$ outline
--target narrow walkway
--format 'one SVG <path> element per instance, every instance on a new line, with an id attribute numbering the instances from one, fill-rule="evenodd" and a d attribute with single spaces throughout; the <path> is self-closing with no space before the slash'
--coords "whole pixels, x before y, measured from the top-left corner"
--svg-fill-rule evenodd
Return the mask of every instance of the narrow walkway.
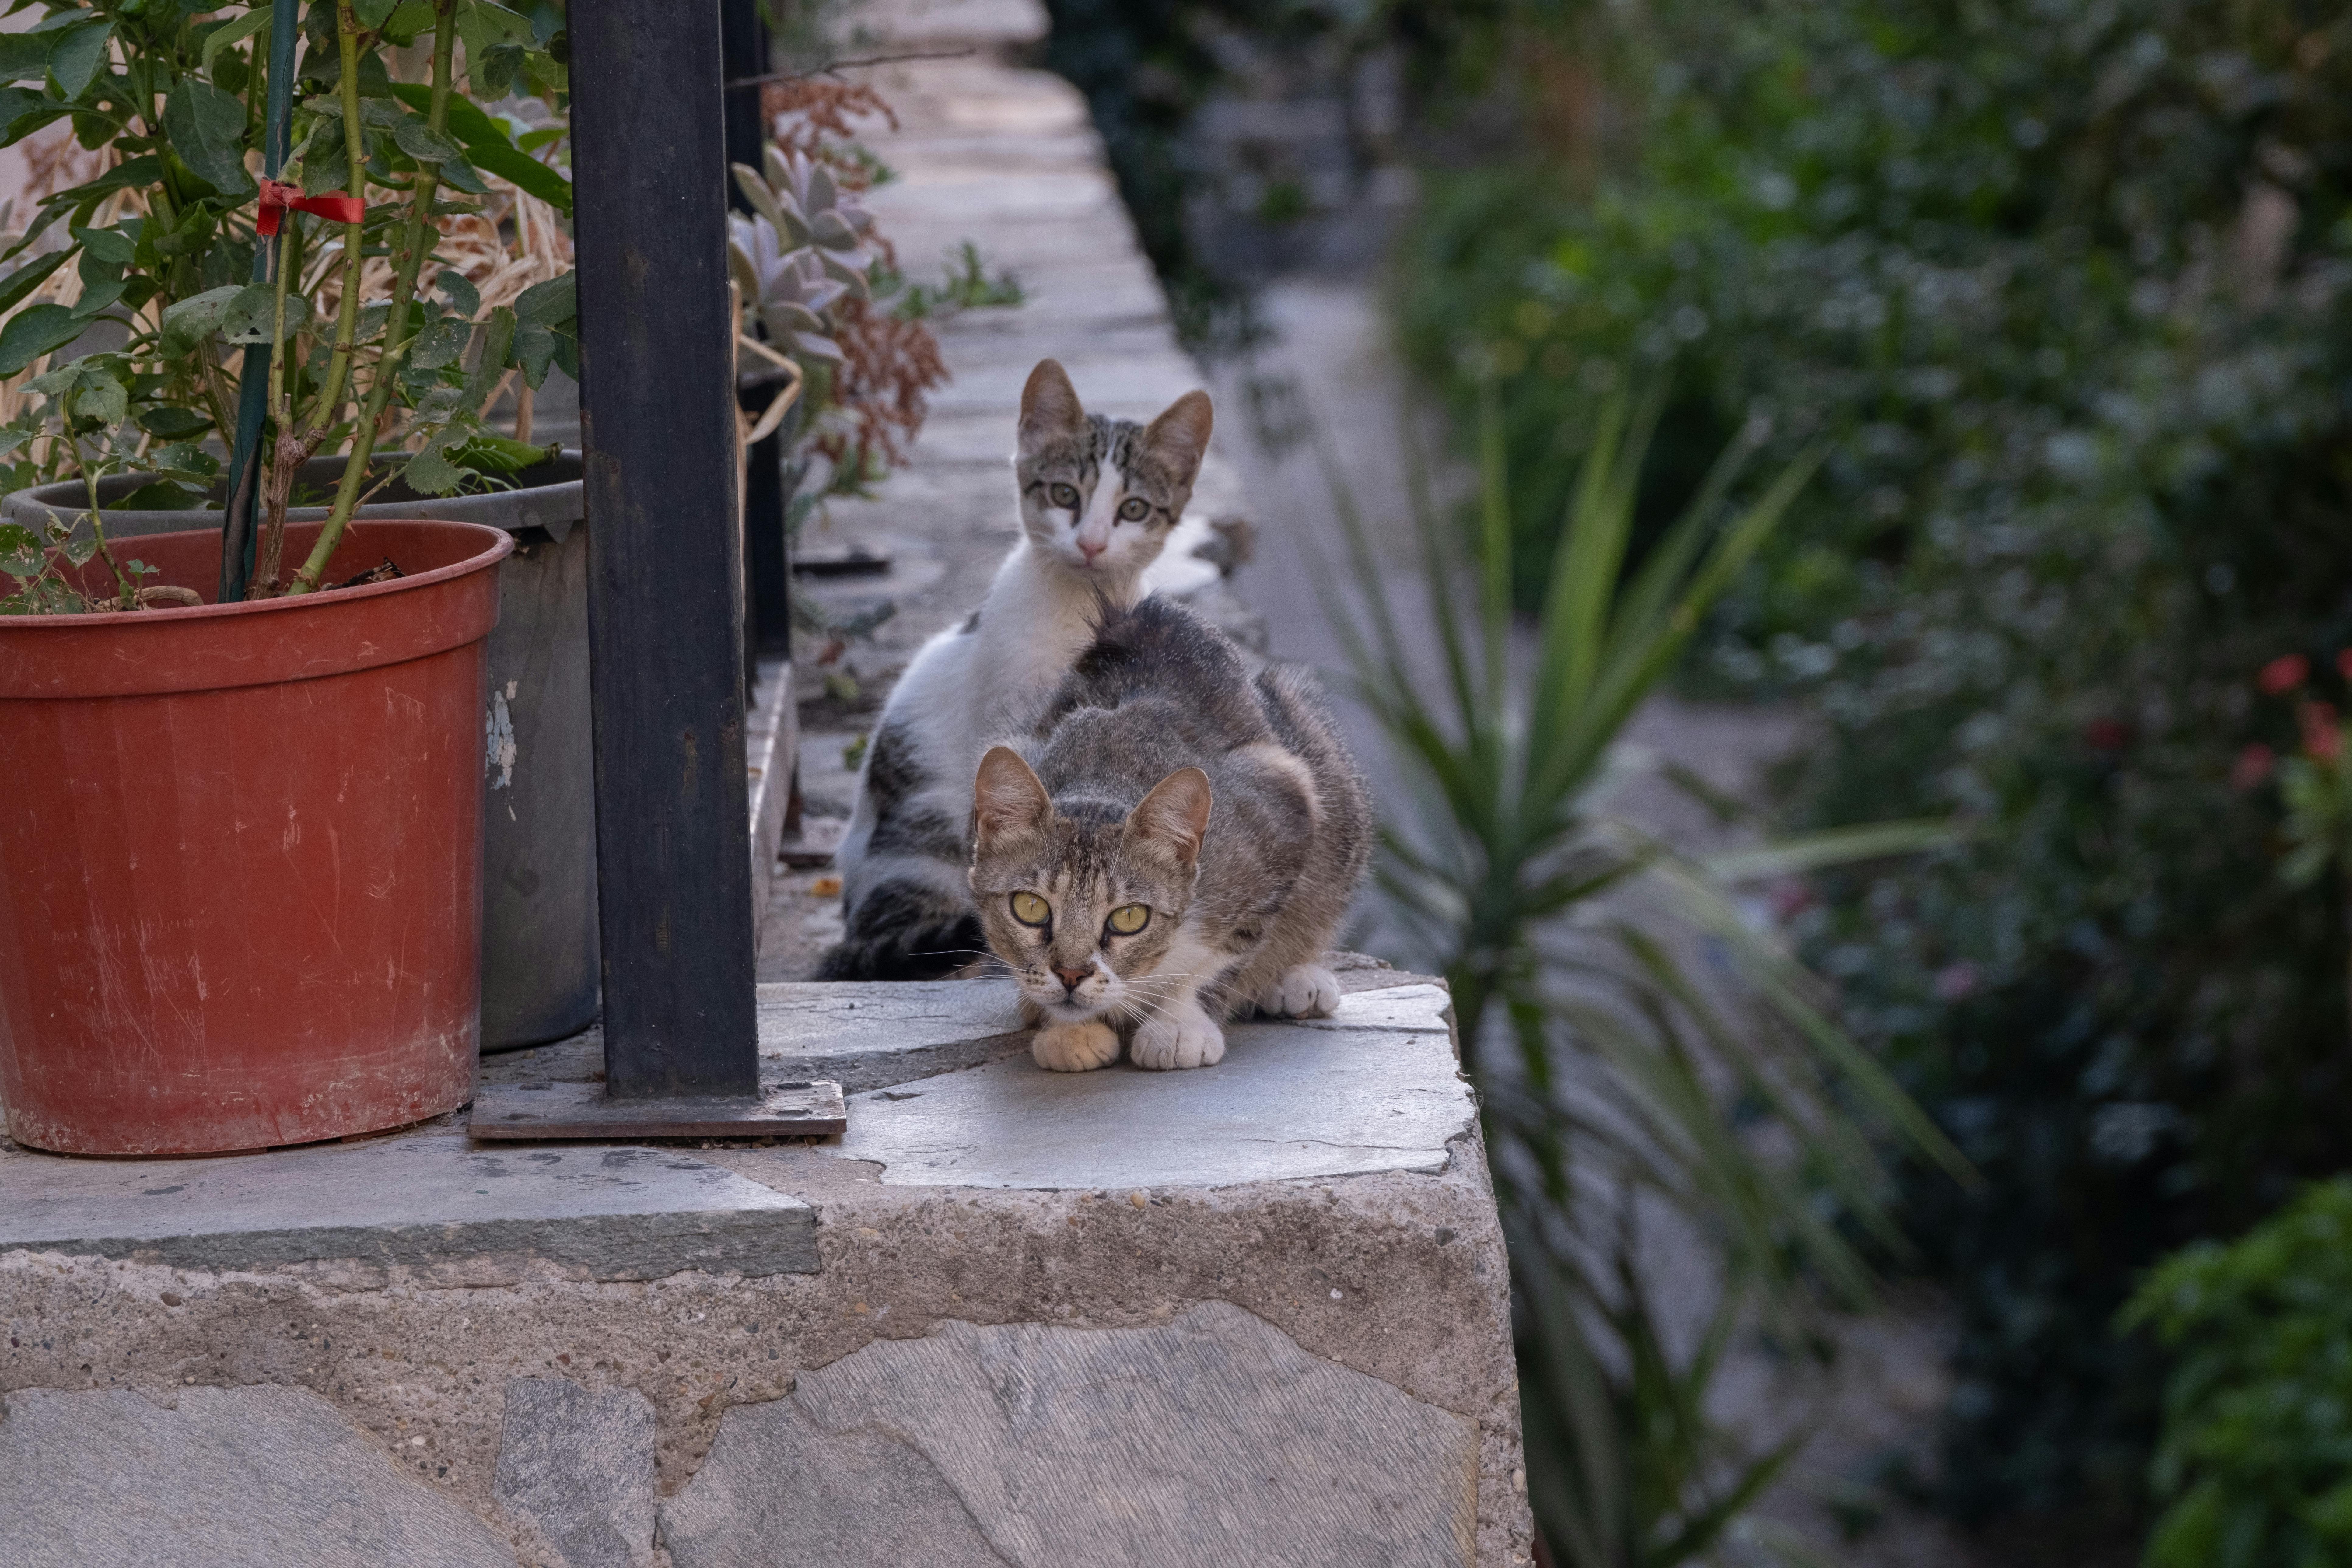
<path id="1" fill-rule="evenodd" d="M 933 324 L 952 381 L 931 394 L 929 420 L 910 450 L 911 466 L 890 473 L 871 500 L 833 501 L 804 534 L 805 544 L 856 541 L 890 549 L 894 567 L 884 577 L 817 580 L 814 590 L 845 610 L 887 596 L 897 614 L 828 669 L 802 663 L 801 782 L 805 813 L 816 819 L 846 817 L 854 788 L 854 751 L 906 663 L 929 636 L 972 609 L 1018 531 L 1010 463 L 1021 387 L 1040 357 L 1062 361 L 1088 409 L 1147 419 L 1205 378 L 1178 344 L 1161 289 L 1139 248 L 1081 95 L 1059 76 L 1007 63 L 1011 54 L 1044 37 L 1047 18 L 1036 0 L 969 0 L 961 5 L 885 0 L 852 11 L 844 26 L 856 54 L 967 52 L 858 71 L 892 104 L 899 127 L 862 127 L 860 138 L 897 175 L 863 197 L 910 279 L 936 283 L 951 252 L 971 240 L 993 273 L 1009 270 L 1025 291 L 1022 306 L 967 310 Z M 806 978 L 818 951 L 839 934 L 838 909 L 825 869 L 804 868 L 779 877 L 764 930 L 758 977 L 764 982 Z M 1216 570 L 1189 553 L 1212 517 L 1245 512 L 1234 470 L 1213 449 L 1186 525 L 1150 579 L 1159 587 L 1215 595 Z M 1232 440 L 1229 410 L 1219 406 L 1219 446 Z"/>

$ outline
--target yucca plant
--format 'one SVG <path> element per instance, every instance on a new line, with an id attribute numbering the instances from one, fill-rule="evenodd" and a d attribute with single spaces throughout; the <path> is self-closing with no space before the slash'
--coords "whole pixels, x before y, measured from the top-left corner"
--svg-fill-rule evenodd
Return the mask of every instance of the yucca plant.
<path id="1" fill-rule="evenodd" d="M 1389 735 L 1414 792 L 1387 808 L 1379 884 L 1452 989 L 1461 1050 L 1482 1091 L 1487 1145 L 1512 1259 L 1530 1501 L 1553 1559 L 1578 1568 L 1653 1568 L 1717 1558 L 1740 1538 L 1743 1511 L 1785 1465 L 1802 1432 L 1766 1443 L 1726 1430 L 1707 1407 L 1711 1380 L 1738 1332 L 1777 1332 L 1801 1343 L 1816 1306 L 1866 1301 L 1872 1277 L 1861 1247 L 1898 1245 L 1873 1136 L 1885 1134 L 1962 1173 L 1960 1157 L 1883 1071 L 1832 1023 L 1820 985 L 1735 906 L 1727 879 L 1917 847 L 1941 831 L 1932 824 L 1895 824 L 1785 844 L 1713 865 L 1606 811 L 1603 796 L 1623 772 L 1617 739 L 1807 480 L 1821 454 L 1797 460 L 1742 508 L 1727 504 L 1764 432 L 1749 430 L 1720 458 L 1685 515 L 1627 571 L 1636 476 L 1661 398 L 1633 408 L 1621 397 L 1601 411 L 1529 647 L 1511 616 L 1512 542 L 1500 430 L 1490 402 L 1483 428 L 1478 562 L 1464 563 L 1416 485 L 1428 603 L 1410 642 L 1372 547 L 1335 473 L 1356 593 L 1328 595 L 1362 700 Z M 1704 1241 L 1714 1262 L 1710 1305 L 1663 1302 L 1653 1277 L 1661 1219 Z M 1729 958 L 1728 975 L 1701 977 L 1683 955 L 1694 935 Z"/>

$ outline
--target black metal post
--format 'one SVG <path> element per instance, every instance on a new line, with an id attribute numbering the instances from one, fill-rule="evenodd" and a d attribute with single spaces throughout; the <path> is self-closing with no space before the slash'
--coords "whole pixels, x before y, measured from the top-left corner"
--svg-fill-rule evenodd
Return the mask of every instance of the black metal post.
<path id="1" fill-rule="evenodd" d="M 719 0 L 572 0 L 569 14 L 582 371 L 582 422 L 590 547 L 589 606 L 607 1093 L 614 1100 L 665 1096 L 751 1096 L 758 1090 L 753 939 L 742 691 L 741 569 L 737 513 L 732 361 L 721 188 L 713 176 L 724 162 Z"/>
<path id="2" fill-rule="evenodd" d="M 781 473 L 784 444 L 781 430 L 754 445 L 747 455 L 747 476 L 743 499 L 748 601 L 747 657 L 790 654 L 789 573 L 784 529 L 787 500 Z M 728 162 L 761 169 L 767 130 L 761 110 L 761 79 L 775 68 L 761 0 L 720 0 L 725 77 L 725 138 Z M 751 211 L 730 177 L 725 182 L 729 198 L 739 212 Z M 747 399 L 747 407 L 763 408 L 772 390 Z"/>

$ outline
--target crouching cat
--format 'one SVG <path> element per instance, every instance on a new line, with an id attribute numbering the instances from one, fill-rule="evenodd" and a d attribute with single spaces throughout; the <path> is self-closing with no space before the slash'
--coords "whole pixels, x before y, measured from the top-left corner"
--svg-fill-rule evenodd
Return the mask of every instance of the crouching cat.
<path id="1" fill-rule="evenodd" d="M 872 738 L 847 832 L 835 858 L 844 877 L 845 939 L 821 959 L 818 979 L 918 979 L 941 975 L 978 957 L 981 936 L 965 879 L 970 863 L 969 784 L 986 740 L 1026 730 L 1092 635 L 1098 603 L 1130 604 L 1188 503 L 1212 431 L 1212 406 L 1204 393 L 1187 393 L 1147 426 L 1086 413 L 1060 364 L 1045 359 L 1034 368 L 1023 392 L 1014 462 L 1024 537 L 1004 560 L 978 613 L 924 645 L 896 686 Z"/>
<path id="2" fill-rule="evenodd" d="M 1156 597 L 1103 609 L 1097 632 L 1022 746 L 995 745 L 980 763 L 973 792 L 974 848 L 969 880 L 989 947 L 1017 976 L 1026 1014 L 1042 1026 L 1032 1045 L 1035 1061 L 1051 1070 L 1083 1071 L 1116 1061 L 1125 1035 L 1130 1060 L 1143 1068 L 1183 1068 L 1215 1064 L 1225 1051 L 1222 1023 L 1251 1008 L 1283 1016 L 1327 1016 L 1339 1005 L 1337 979 L 1320 964 L 1369 860 L 1372 818 L 1367 785 L 1313 684 L 1297 670 L 1270 669 L 1253 682 L 1230 641 L 1185 608 Z"/>

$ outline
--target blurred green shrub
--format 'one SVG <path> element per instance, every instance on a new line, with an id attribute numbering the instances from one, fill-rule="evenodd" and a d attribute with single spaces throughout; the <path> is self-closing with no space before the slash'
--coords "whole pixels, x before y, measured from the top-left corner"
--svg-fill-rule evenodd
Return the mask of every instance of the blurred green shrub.
<path id="1" fill-rule="evenodd" d="M 2166 1260 L 2134 1297 L 2122 1320 L 2126 1329 L 2150 1329 L 2178 1358 L 2166 1390 L 2163 1436 L 2153 1468 L 2153 1487 L 2167 1506 L 2147 1544 L 2147 1568 L 2328 1568 L 2352 1560 L 2352 1178 L 2320 1184 L 2235 1244 L 2200 1243 Z"/>
<path id="2" fill-rule="evenodd" d="M 1539 158 L 1433 176 L 1397 280 L 1403 339 L 1416 363 L 1467 409 L 1478 374 L 1499 374 L 1521 544 L 1550 536 L 1582 450 L 1577 423 L 1614 362 L 1674 366 L 1680 388 L 1645 469 L 1637 522 L 1674 515 L 1725 434 L 1768 412 L 1788 447 L 1830 436 L 1833 454 L 1737 595 L 1712 658 L 1718 677 L 1810 695 L 1824 730 L 1794 784 L 1812 822 L 1959 812 L 1981 830 L 1924 865 L 1826 877 L 1797 927 L 1846 998 L 1848 1025 L 1887 1059 L 1989 1179 L 1975 1194 L 1922 1181 L 1906 1221 L 1958 1300 L 1962 1329 L 1942 1486 L 1963 1513 L 2097 1502 L 2138 1509 L 2159 1376 L 2147 1346 L 2107 1332 L 2138 1271 L 2189 1239 L 2236 1232 L 2308 1177 L 2352 1165 L 2342 868 L 2323 898 L 2281 882 L 2278 795 L 2240 765 L 2250 746 L 2294 750 L 2294 715 L 2256 697 L 2256 670 L 2288 653 L 2326 667 L 2352 633 L 2352 17 L 2305 0 L 2105 0 L 2078 6 L 2032 0 L 1673 0 L 1545 20 L 1531 5 L 1511 26 L 1549 42 L 1491 51 L 1525 104 L 1572 101 L 1579 59 L 1601 83 Z"/>

